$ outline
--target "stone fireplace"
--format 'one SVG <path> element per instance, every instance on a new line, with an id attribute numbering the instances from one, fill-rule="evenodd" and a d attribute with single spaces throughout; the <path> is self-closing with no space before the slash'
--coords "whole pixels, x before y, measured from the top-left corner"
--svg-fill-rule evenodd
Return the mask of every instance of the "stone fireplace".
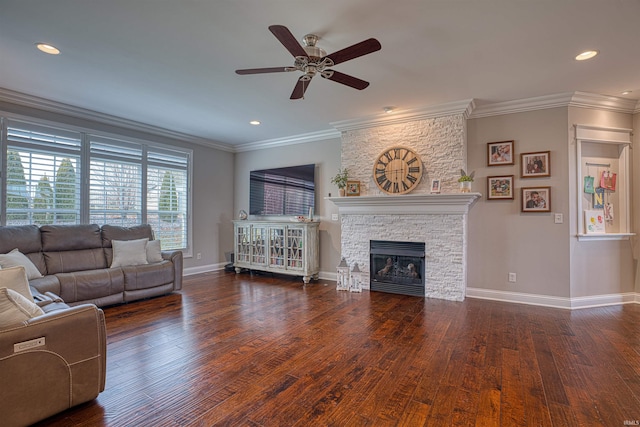
<path id="1" fill-rule="evenodd" d="M 459 193 L 457 179 L 460 175 L 460 169 L 466 169 L 466 120 L 474 107 L 472 100 L 443 105 L 433 110 L 413 111 L 377 119 L 332 123 L 342 134 L 341 165 L 349 170 L 349 178 L 360 181 L 361 197 L 328 198 L 338 206 L 341 219 L 341 254 L 351 266 L 357 262 L 364 275 L 362 287 L 372 289 L 370 241 L 415 242 L 424 243 L 424 296 L 449 300 L 462 301 L 466 293 L 467 251 L 467 217 L 470 208 L 481 195 L 477 193 Z M 383 150 L 398 145 L 410 147 L 421 156 L 424 171 L 420 184 L 409 194 L 392 196 L 382 193 L 375 184 L 372 177 L 373 162 Z M 441 194 L 430 194 L 432 178 L 441 181 Z"/>
<path id="2" fill-rule="evenodd" d="M 363 288 L 371 289 L 370 241 L 375 240 L 406 242 L 423 242 L 425 246 L 424 268 L 425 296 L 430 297 L 458 301 L 464 300 L 466 289 L 467 216 L 470 208 L 481 195 L 477 193 L 452 193 L 450 194 L 382 196 L 338 197 L 329 199 L 338 206 L 341 218 L 341 243 L 342 255 L 350 265 L 357 262 L 363 272 Z"/>

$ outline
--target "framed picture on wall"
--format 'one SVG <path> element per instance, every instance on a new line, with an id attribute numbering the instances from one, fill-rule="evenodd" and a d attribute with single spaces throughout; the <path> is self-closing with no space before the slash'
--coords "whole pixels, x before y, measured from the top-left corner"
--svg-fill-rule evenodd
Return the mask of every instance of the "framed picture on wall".
<path id="1" fill-rule="evenodd" d="M 488 143 L 487 146 L 488 166 L 514 165 L 514 141 L 502 141 L 500 142 L 496 142 Z"/>
<path id="2" fill-rule="evenodd" d="M 551 187 L 526 187 L 521 189 L 522 195 L 522 212 L 550 212 L 551 198 Z"/>
<path id="3" fill-rule="evenodd" d="M 493 176 L 487 177 L 487 200 L 494 200 L 509 199 L 513 200 L 514 196 L 513 191 L 513 185 L 514 175 L 507 175 L 505 176 Z"/>
<path id="4" fill-rule="evenodd" d="M 353 180 L 349 180 L 347 181 L 346 190 L 346 196 L 359 196 L 360 194 L 360 181 Z"/>
<path id="5" fill-rule="evenodd" d="M 521 153 L 521 178 L 550 177 L 550 151 L 546 151 L 542 152 Z"/>
<path id="6" fill-rule="evenodd" d="M 440 193 L 441 191 L 441 183 L 440 179 L 432 179 L 431 182 L 431 188 L 430 193 L 435 194 Z"/>

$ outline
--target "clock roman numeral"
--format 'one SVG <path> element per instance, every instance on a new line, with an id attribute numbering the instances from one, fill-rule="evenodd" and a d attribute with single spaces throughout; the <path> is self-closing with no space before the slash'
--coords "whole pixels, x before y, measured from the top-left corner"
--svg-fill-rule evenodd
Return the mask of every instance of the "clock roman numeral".
<path id="1" fill-rule="evenodd" d="M 417 178 L 411 175 L 407 175 L 406 178 L 408 180 L 413 184 L 414 183 L 417 181 Z"/>
<path id="2" fill-rule="evenodd" d="M 376 178 L 376 179 L 379 185 L 382 185 L 385 181 L 389 182 L 388 181 L 385 175 L 381 175 Z"/>
<path id="3" fill-rule="evenodd" d="M 397 148 L 395 149 L 394 150 L 394 159 L 399 159 L 400 157 L 400 153 L 401 149 Z"/>
<path id="4" fill-rule="evenodd" d="M 407 164 L 410 165 L 416 162 L 417 160 L 416 156 L 415 158 L 414 156 L 411 160 L 407 161 Z"/>
<path id="5" fill-rule="evenodd" d="M 383 186 L 384 191 L 389 191 L 389 187 L 390 188 L 392 183 L 390 183 L 392 182 L 387 180 Z"/>
<path id="6" fill-rule="evenodd" d="M 387 159 L 389 162 L 393 160 L 393 158 L 389 152 L 385 152 L 384 155 Z"/>
<path id="7" fill-rule="evenodd" d="M 407 191 L 410 187 L 405 181 L 402 181 L 403 191 Z"/>
<path id="8" fill-rule="evenodd" d="M 399 185 L 397 182 L 394 182 L 393 185 L 393 191 L 394 193 L 398 193 L 400 192 Z"/>
<path id="9" fill-rule="evenodd" d="M 378 162 L 378 164 L 382 166 L 383 168 L 387 166 L 388 164 L 389 163 L 385 163 L 382 159 L 379 159 Z"/>
<path id="10" fill-rule="evenodd" d="M 420 169 L 420 168 L 416 166 L 411 166 L 413 167 L 409 167 L 409 170 L 408 168 L 409 173 L 418 173 Z"/>
<path id="11" fill-rule="evenodd" d="M 384 174 L 386 173 L 386 169 L 384 168 L 376 168 L 375 170 L 376 174 Z"/>

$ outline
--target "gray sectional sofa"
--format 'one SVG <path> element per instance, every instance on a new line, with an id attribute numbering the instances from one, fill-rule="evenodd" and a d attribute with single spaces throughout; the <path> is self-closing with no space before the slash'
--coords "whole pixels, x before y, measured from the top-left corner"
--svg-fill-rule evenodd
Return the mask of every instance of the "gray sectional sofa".
<path id="1" fill-rule="evenodd" d="M 113 256 L 112 241 L 116 240 L 120 241 L 142 239 L 153 240 L 153 231 L 149 225 L 129 227 L 89 225 L 44 225 L 40 227 L 33 225 L 0 227 L 0 254 L 8 253 L 16 248 L 32 261 L 43 277 L 29 278 L 29 284 L 36 293 L 45 294 L 49 292 L 62 298 L 66 304 L 72 306 L 87 303 L 92 303 L 100 307 L 117 304 L 170 293 L 182 287 L 183 258 L 181 251 L 161 251 L 162 261 L 148 264 L 123 266 L 110 268 Z"/>

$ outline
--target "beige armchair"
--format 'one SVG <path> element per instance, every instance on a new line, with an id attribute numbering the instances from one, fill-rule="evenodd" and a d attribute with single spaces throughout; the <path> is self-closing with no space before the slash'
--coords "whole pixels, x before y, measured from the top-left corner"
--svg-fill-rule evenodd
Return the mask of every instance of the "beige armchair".
<path id="1" fill-rule="evenodd" d="M 4 426 L 22 426 L 31 424 L 74 406 L 95 399 L 105 386 L 106 362 L 106 329 L 103 311 L 91 303 L 52 311 L 16 325 L 0 328 L 0 423 Z"/>

